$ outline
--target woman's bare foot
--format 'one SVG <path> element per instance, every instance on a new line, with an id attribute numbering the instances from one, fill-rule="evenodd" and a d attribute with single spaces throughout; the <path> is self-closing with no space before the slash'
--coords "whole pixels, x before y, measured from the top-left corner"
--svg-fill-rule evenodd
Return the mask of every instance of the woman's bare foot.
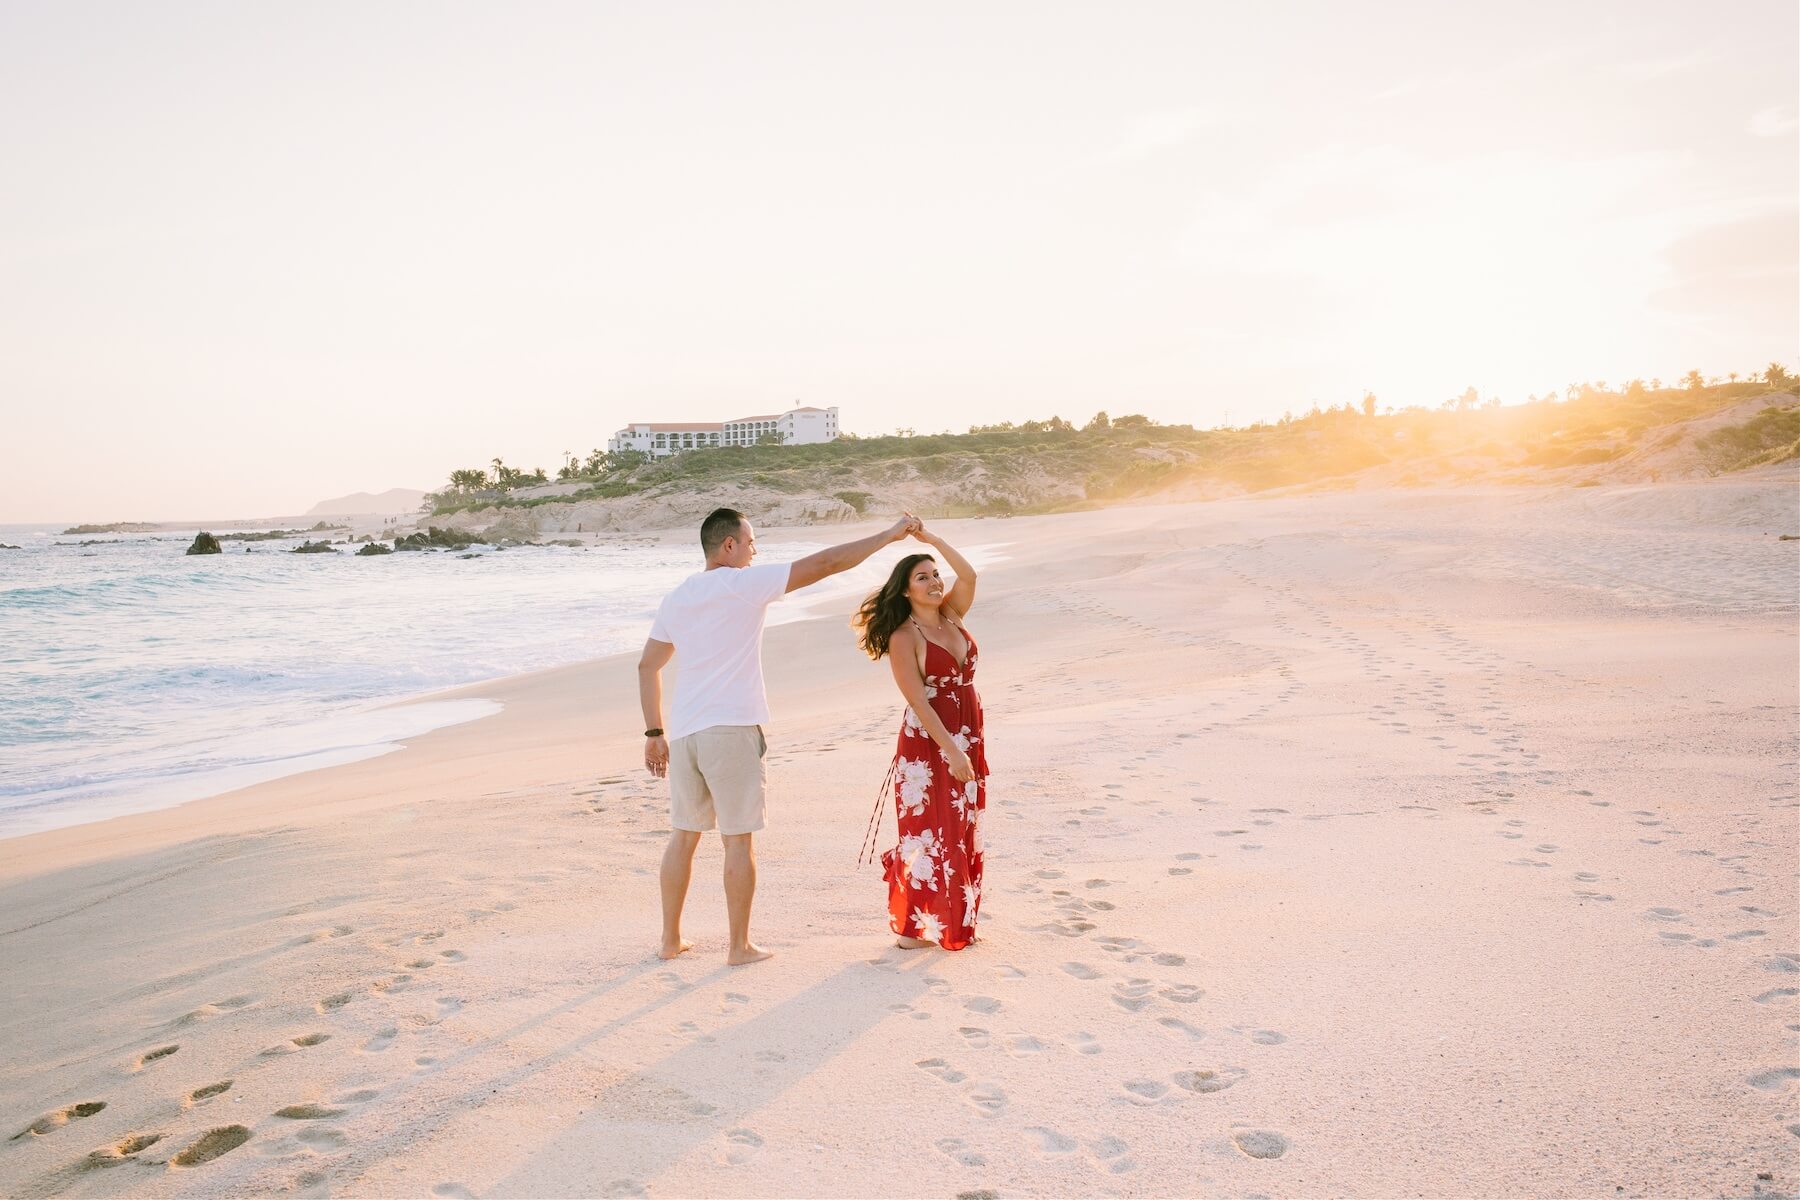
<path id="1" fill-rule="evenodd" d="M 938 944 L 931 941 L 903 936 L 897 936 L 896 945 L 903 949 L 913 949 L 933 947 Z"/>
<path id="2" fill-rule="evenodd" d="M 658 957 L 663 960 L 670 960 L 691 949 L 693 943 L 682 938 L 675 944 L 664 943 L 658 953 Z"/>
<path id="3" fill-rule="evenodd" d="M 728 965 L 735 966 L 745 965 L 767 959 L 773 956 L 773 952 L 765 950 L 752 943 L 748 943 L 741 949 L 734 948 L 728 954 L 727 961 Z"/>

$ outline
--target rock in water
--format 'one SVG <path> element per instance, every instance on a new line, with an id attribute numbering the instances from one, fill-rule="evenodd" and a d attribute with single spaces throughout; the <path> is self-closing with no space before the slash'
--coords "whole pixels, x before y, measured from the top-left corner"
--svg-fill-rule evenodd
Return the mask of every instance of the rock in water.
<path id="1" fill-rule="evenodd" d="M 218 539 L 210 533 L 205 531 L 198 533 L 194 541 L 186 551 L 187 555 L 216 554 L 223 553 Z"/>
<path id="2" fill-rule="evenodd" d="M 385 544 L 372 542 L 361 546 L 357 552 L 357 556 L 369 556 L 388 555 L 395 552 Z"/>
<path id="3" fill-rule="evenodd" d="M 289 552 L 299 554 L 338 553 L 329 543 L 323 541 L 308 541 Z"/>

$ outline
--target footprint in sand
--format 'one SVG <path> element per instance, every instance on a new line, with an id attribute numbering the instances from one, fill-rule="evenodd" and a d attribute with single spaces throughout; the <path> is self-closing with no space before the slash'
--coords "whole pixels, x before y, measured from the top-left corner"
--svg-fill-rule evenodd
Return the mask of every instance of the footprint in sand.
<path id="1" fill-rule="evenodd" d="M 1091 980 L 1099 977 L 1101 973 L 1086 965 L 1079 962 L 1062 963 L 1061 969 L 1068 974 L 1078 979 L 1085 980 Z"/>
<path id="2" fill-rule="evenodd" d="M 965 1000 L 964 1005 L 965 1009 L 984 1014 L 991 1014 L 1000 1010 L 1003 1006 L 999 1000 L 984 996 L 975 996 Z"/>
<path id="3" fill-rule="evenodd" d="M 1755 1002 L 1764 1004 L 1779 1000 L 1800 996 L 1800 988 L 1788 987 L 1781 987 L 1766 991 L 1753 998 Z"/>
<path id="4" fill-rule="evenodd" d="M 1257 1030 L 1249 1033 L 1250 1041 L 1260 1045 L 1279 1045 L 1284 1043 L 1287 1039 L 1286 1035 L 1275 1031 L 1267 1030 Z"/>
<path id="5" fill-rule="evenodd" d="M 967 1078 L 966 1074 L 954 1068 L 945 1060 L 940 1057 L 916 1061 L 915 1066 L 946 1083 L 955 1084 L 962 1082 Z"/>
<path id="6" fill-rule="evenodd" d="M 431 1195 L 446 1200 L 476 1200 L 475 1193 L 466 1186 L 452 1182 L 446 1182 L 435 1185 L 431 1190 Z"/>
<path id="7" fill-rule="evenodd" d="M 1188 984 L 1174 984 L 1165 987 L 1158 992 L 1161 997 L 1175 1003 L 1188 1004 L 1194 1003 L 1201 999 L 1205 994 L 1204 990 L 1194 985 Z"/>
<path id="8" fill-rule="evenodd" d="M 1171 1078 L 1178 1087 L 1195 1094 L 1212 1094 L 1230 1088 L 1245 1072 L 1235 1068 L 1226 1068 L 1218 1070 L 1189 1070 L 1177 1072 Z"/>
<path id="9" fill-rule="evenodd" d="M 1205 1035 L 1202 1030 L 1180 1019 L 1171 1016 L 1158 1019 L 1158 1023 L 1163 1026 L 1186 1034 L 1192 1039 L 1197 1040 L 1203 1039 Z"/>
<path id="10" fill-rule="evenodd" d="M 177 1053 L 180 1048 L 178 1044 L 161 1047 L 147 1052 L 137 1058 L 133 1069 L 141 1071 L 146 1066 L 151 1063 L 168 1057 Z"/>
<path id="11" fill-rule="evenodd" d="M 1096 1038 L 1090 1033 L 1083 1031 L 1070 1035 L 1069 1044 L 1079 1053 L 1090 1055 L 1102 1053 L 1102 1047 Z"/>
<path id="12" fill-rule="evenodd" d="M 1800 1081 L 1800 1067 L 1782 1067 L 1762 1071 L 1748 1077 L 1747 1082 L 1753 1087 L 1767 1091 L 1783 1091 L 1796 1081 Z"/>
<path id="13" fill-rule="evenodd" d="M 109 1167 L 121 1165 L 142 1151 L 162 1140 L 165 1135 L 158 1133 L 129 1135 L 113 1145 L 91 1152 L 83 1162 L 77 1165 L 76 1170 L 84 1170 L 94 1167 Z"/>
<path id="14" fill-rule="evenodd" d="M 337 1010 L 348 1004 L 352 998 L 350 992 L 339 992 L 321 999 L 316 1006 L 316 1010 L 322 1014 Z"/>
<path id="15" fill-rule="evenodd" d="M 1247 1130 L 1233 1134 L 1232 1140 L 1240 1152 L 1254 1159 L 1276 1159 L 1285 1154 L 1291 1146 L 1286 1136 L 1276 1132 L 1263 1130 Z"/>
<path id="16" fill-rule="evenodd" d="M 1159 1081 L 1147 1079 L 1134 1079 L 1125 1081 L 1120 1085 L 1133 1098 L 1130 1102 L 1136 1104 L 1155 1103 L 1169 1092 L 1168 1085 Z"/>
<path id="17" fill-rule="evenodd" d="M 963 1166 L 972 1167 L 985 1166 L 987 1161 L 985 1157 L 971 1149 L 966 1141 L 960 1138 L 944 1138 L 936 1142 L 935 1146 L 938 1151 Z"/>
<path id="18" fill-rule="evenodd" d="M 982 1116 L 991 1117 L 999 1115 L 1007 1106 L 1007 1097 L 1003 1090 L 991 1084 L 983 1084 L 972 1090 L 968 1095 L 968 1101 Z"/>
<path id="19" fill-rule="evenodd" d="M 1088 1143 L 1089 1152 L 1095 1166 L 1102 1167 L 1114 1174 L 1122 1174 L 1136 1169 L 1138 1165 L 1134 1159 L 1128 1157 L 1128 1145 L 1121 1139 L 1115 1136 L 1107 1135 Z"/>
<path id="20" fill-rule="evenodd" d="M 346 1110 L 339 1108 L 331 1108 L 316 1104 L 309 1103 L 286 1106 L 276 1111 L 273 1115 L 284 1119 L 305 1121 L 330 1119 L 343 1115 Z"/>
<path id="21" fill-rule="evenodd" d="M 1024 1132 L 1032 1144 L 1033 1151 L 1041 1155 L 1060 1156 L 1074 1151 L 1078 1144 L 1074 1139 L 1047 1127 L 1039 1126 L 1026 1127 Z"/>
<path id="22" fill-rule="evenodd" d="M 1669 907 L 1654 907 L 1647 910 L 1644 914 L 1647 919 L 1666 922 L 1676 922 L 1684 919 L 1682 910 Z"/>
<path id="23" fill-rule="evenodd" d="M 398 1032 L 397 1027 L 387 1026 L 377 1030 L 361 1047 L 362 1052 L 369 1053 L 381 1053 L 391 1048 L 397 1037 Z"/>
<path id="24" fill-rule="evenodd" d="M 298 1140 L 311 1146 L 326 1149 L 341 1148 L 350 1142 L 346 1134 L 334 1129 L 313 1127 L 300 1130 L 295 1136 Z"/>
<path id="25" fill-rule="evenodd" d="M 183 1107 L 192 1107 L 218 1096 L 231 1088 L 234 1081 L 228 1079 L 198 1088 L 190 1092 Z"/>
<path id="26" fill-rule="evenodd" d="M 1113 1002 L 1120 1007 L 1132 1012 L 1139 1012 L 1149 1005 L 1152 999 L 1150 993 L 1154 985 L 1149 980 L 1135 979 L 1127 983 L 1115 984 Z"/>
<path id="27" fill-rule="evenodd" d="M 31 1136 L 40 1136 L 48 1134 L 73 1121 L 93 1116 L 107 1107 L 106 1102 L 98 1101 L 75 1104 L 43 1116 L 21 1131 L 13 1135 L 11 1139 L 15 1141 Z"/>
<path id="28" fill-rule="evenodd" d="M 753 1131 L 745 1128 L 737 1128 L 728 1131 L 725 1136 L 727 1145 L 723 1155 L 724 1163 L 735 1166 L 744 1164 L 754 1157 L 764 1144 L 764 1139 Z"/>
<path id="29" fill-rule="evenodd" d="M 170 1159 L 172 1165 L 180 1167 L 194 1167 L 213 1160 L 244 1144 L 251 1138 L 251 1131 L 243 1125 L 231 1125 L 211 1129 Z"/>
<path id="30" fill-rule="evenodd" d="M 1045 1043 L 1038 1038 L 1026 1035 L 1012 1035 L 1007 1038 L 1006 1045 L 1008 1053 L 1016 1057 L 1025 1057 L 1041 1053 L 1045 1048 Z"/>

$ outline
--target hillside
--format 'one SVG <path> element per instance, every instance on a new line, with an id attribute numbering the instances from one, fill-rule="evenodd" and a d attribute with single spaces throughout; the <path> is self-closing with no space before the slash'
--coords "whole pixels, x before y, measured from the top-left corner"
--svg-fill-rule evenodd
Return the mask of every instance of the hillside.
<path id="1" fill-rule="evenodd" d="M 1793 393 L 1746 381 L 1711 387 L 1613 392 L 1590 390 L 1576 399 L 1366 415 L 1347 406 L 1273 424 L 1211 430 L 1155 425 L 1135 417 L 1076 430 L 1059 421 L 949 435 L 851 439 L 820 445 L 703 450 L 609 472 L 602 478 L 496 499 L 438 494 L 432 524 L 518 537 L 557 532 L 659 529 L 691 525 L 719 504 L 741 508 L 768 526 L 836 522 L 905 509 L 929 516 L 1005 515 L 1066 510 L 1153 499 L 1199 499 L 1288 490 L 1488 484 L 1586 486 L 1680 480 L 1784 463 L 1800 477 L 1800 411 Z"/>
<path id="2" fill-rule="evenodd" d="M 344 515 L 413 515 L 417 513 L 427 493 L 418 489 L 392 488 L 377 494 L 361 492 L 321 501 L 310 508 L 304 515 L 311 516 Z"/>

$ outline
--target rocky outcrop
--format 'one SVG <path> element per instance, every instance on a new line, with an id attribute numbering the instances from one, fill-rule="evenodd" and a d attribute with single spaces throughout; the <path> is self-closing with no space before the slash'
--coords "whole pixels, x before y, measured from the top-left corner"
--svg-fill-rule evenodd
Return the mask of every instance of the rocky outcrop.
<path id="1" fill-rule="evenodd" d="M 295 554 L 334 554 L 339 552 L 327 542 L 321 541 L 308 541 L 290 551 Z"/>
<path id="2" fill-rule="evenodd" d="M 62 531 L 64 536 L 103 533 L 113 533 L 128 532 L 132 533 L 155 532 L 160 528 L 155 523 L 133 522 L 118 522 L 106 524 L 83 524 L 71 527 Z"/>
<path id="3" fill-rule="evenodd" d="M 204 532 L 198 534 L 185 553 L 189 555 L 220 554 L 222 550 L 219 539 L 209 532 Z"/>
<path id="4" fill-rule="evenodd" d="M 433 525 L 424 532 L 417 532 L 395 538 L 393 549 L 399 551 L 421 551 L 445 549 L 462 550 L 486 539 L 452 528 L 442 528 Z"/>
<path id="5" fill-rule="evenodd" d="M 361 546 L 357 552 L 357 556 L 372 556 L 389 555 L 395 552 L 392 548 L 382 543 L 371 542 Z"/>

